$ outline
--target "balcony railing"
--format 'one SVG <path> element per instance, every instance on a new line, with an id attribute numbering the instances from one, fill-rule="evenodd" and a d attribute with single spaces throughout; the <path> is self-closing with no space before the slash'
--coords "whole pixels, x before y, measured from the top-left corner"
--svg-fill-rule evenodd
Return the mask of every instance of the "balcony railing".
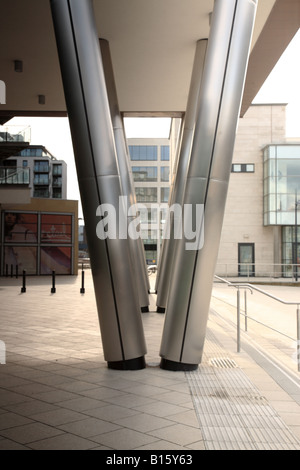
<path id="1" fill-rule="evenodd" d="M 30 181 L 30 169 L 28 168 L 20 168 L 4 167 L 0 167 L 0 185 L 29 185 Z"/>
<path id="2" fill-rule="evenodd" d="M 31 130 L 30 126 L 25 127 L 15 126 L 0 126 L 0 143 L 4 143 L 25 142 L 30 142 L 31 140 Z"/>

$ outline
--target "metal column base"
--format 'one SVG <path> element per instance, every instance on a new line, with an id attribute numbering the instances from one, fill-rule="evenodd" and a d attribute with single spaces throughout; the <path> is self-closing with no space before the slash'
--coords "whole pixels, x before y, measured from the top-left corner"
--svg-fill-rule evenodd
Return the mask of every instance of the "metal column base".
<path id="1" fill-rule="evenodd" d="M 165 370 L 172 371 L 193 371 L 198 369 L 198 364 L 189 364 L 180 362 L 176 362 L 166 359 L 161 359 L 160 368 Z"/>
<path id="2" fill-rule="evenodd" d="M 144 356 L 134 359 L 121 361 L 111 362 L 107 362 L 108 368 L 114 370 L 139 370 L 144 369 L 146 368 L 146 364 Z"/>
<path id="3" fill-rule="evenodd" d="M 166 308 L 157 306 L 157 313 L 162 314 L 164 314 L 166 310 Z"/>

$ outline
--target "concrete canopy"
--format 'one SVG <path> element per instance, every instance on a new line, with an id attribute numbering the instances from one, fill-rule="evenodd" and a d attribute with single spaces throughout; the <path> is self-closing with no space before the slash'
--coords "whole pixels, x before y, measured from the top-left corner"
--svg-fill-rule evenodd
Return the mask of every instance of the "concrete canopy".
<path id="1" fill-rule="evenodd" d="M 132 115 L 177 115 L 185 112 L 196 44 L 197 40 L 208 37 L 210 13 L 213 9 L 213 0 L 120 0 L 94 0 L 94 4 L 99 37 L 107 39 L 110 44 L 121 113 Z M 5 82 L 7 91 L 6 104 L 0 106 L 0 124 L 15 116 L 66 116 L 66 108 L 51 14 L 49 0 L 0 0 L 0 79 Z M 259 0 L 258 10 L 242 110 L 243 114 L 300 26 L 300 0 Z M 13 65 L 16 60 L 23 61 L 23 72 L 16 72 Z M 39 95 L 45 95 L 45 104 L 39 104 Z"/>

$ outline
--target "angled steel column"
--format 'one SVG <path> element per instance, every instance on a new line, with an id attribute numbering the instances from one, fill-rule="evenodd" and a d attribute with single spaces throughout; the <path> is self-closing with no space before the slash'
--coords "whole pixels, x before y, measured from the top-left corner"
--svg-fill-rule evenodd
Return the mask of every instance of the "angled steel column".
<path id="1" fill-rule="evenodd" d="M 174 180 L 169 203 L 170 207 L 174 204 L 178 204 L 182 205 L 191 152 L 194 133 L 196 118 L 198 114 L 199 104 L 199 95 L 207 44 L 207 39 L 197 41 L 197 43 L 193 69 L 187 106 L 186 113 L 184 120 L 182 140 L 178 159 L 178 163 Z M 170 232 L 170 237 L 164 240 L 164 244 L 159 275 L 159 279 L 157 285 L 157 313 L 164 313 L 166 307 L 172 271 L 176 240 L 174 238 L 174 212 L 171 211 L 168 221 L 170 224 L 169 228 Z"/>
<path id="2" fill-rule="evenodd" d="M 136 216 L 130 214 L 129 208 L 137 208 L 131 213 L 136 215 L 138 211 L 132 176 L 131 167 L 130 167 L 125 134 L 122 117 L 120 112 L 111 56 L 109 42 L 104 39 L 100 39 L 100 45 L 109 103 L 115 140 L 119 169 L 123 197 L 127 208 L 127 230 L 131 223 L 135 223 Z M 141 238 L 135 239 L 129 236 L 129 242 L 132 258 L 132 264 L 134 268 L 136 286 L 138 293 L 142 313 L 149 311 L 149 297 L 148 293 L 150 286 L 146 266 L 146 262 Z"/>
<path id="3" fill-rule="evenodd" d="M 51 0 L 52 12 L 67 106 L 69 117 L 88 242 L 105 360 L 110 368 L 123 369 L 138 369 L 146 367 L 144 357 L 146 350 L 138 296 L 136 290 L 131 262 L 131 257 L 128 240 L 115 237 L 100 239 L 99 233 L 105 234 L 105 230 L 95 232 L 107 211 L 116 212 L 116 220 L 108 221 L 106 229 L 119 232 L 119 221 L 127 217 L 118 201 L 122 193 L 114 137 L 97 32 L 92 4 L 92 0 Z"/>
<path id="4" fill-rule="evenodd" d="M 200 105 L 184 197 L 184 204 L 191 204 L 194 208 L 198 205 L 204 205 L 204 246 L 191 250 L 186 239 L 178 240 L 176 246 L 176 255 L 174 260 L 163 335 L 160 354 L 162 358 L 160 367 L 172 370 L 191 370 L 197 368 L 202 358 L 214 273 L 218 252 L 233 154 L 236 130 L 238 121 L 256 9 L 257 0 L 216 0 L 212 21 L 200 93 Z M 198 236 L 203 225 L 197 227 Z"/>

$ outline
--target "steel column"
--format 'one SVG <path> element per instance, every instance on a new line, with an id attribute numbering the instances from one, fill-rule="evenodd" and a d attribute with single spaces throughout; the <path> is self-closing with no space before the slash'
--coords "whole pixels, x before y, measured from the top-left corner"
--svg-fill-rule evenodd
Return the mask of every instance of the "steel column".
<path id="1" fill-rule="evenodd" d="M 171 194 L 169 204 L 170 208 L 174 204 L 178 204 L 182 205 L 191 152 L 196 120 L 199 108 L 199 95 L 207 44 L 207 39 L 197 41 L 193 70 L 187 106 L 183 127 L 182 139 L 176 172 L 171 189 Z M 170 224 L 170 237 L 164 240 L 162 256 L 160 263 L 159 274 L 159 279 L 157 285 L 157 313 L 163 313 L 166 308 L 175 251 L 174 252 L 176 241 L 174 238 L 174 212 L 170 212 L 170 217 L 168 221 Z"/>
<path id="2" fill-rule="evenodd" d="M 106 39 L 100 39 L 100 47 L 102 58 L 111 115 L 116 147 L 119 169 L 122 190 L 122 194 L 127 208 L 127 229 L 137 216 L 131 215 L 129 208 L 135 208 L 131 214 L 137 214 L 138 212 L 134 187 L 131 168 L 129 161 L 129 156 L 122 117 L 120 112 L 114 74 L 109 44 Z M 129 242 L 134 270 L 136 287 L 138 292 L 141 309 L 142 312 L 148 312 L 150 303 L 148 294 L 150 287 L 143 246 L 141 238 L 135 239 L 129 236 Z"/>
<path id="3" fill-rule="evenodd" d="M 218 252 L 233 154 L 236 130 L 238 121 L 253 29 L 257 0 L 216 0 L 213 15 L 200 92 L 200 105 L 184 197 L 184 204 L 204 205 L 204 247 L 187 251 L 187 239 L 178 240 L 176 244 L 176 255 L 174 260 L 163 335 L 160 354 L 162 358 L 160 367 L 175 370 L 191 370 L 197 368 L 202 358 L 214 274 Z"/>
<path id="4" fill-rule="evenodd" d="M 146 349 L 138 296 L 136 289 L 131 261 L 130 247 L 127 239 L 115 238 L 98 239 L 96 228 L 101 219 L 95 215 L 100 205 L 106 204 L 115 209 L 117 217 L 114 223 L 117 235 L 119 230 L 119 220 L 124 220 L 125 214 L 119 200 L 122 192 L 112 125 L 97 31 L 92 4 L 92 0 L 50 0 L 68 112 L 70 124 L 89 249 L 105 360 L 110 368 L 125 369 L 144 369 Z"/>

